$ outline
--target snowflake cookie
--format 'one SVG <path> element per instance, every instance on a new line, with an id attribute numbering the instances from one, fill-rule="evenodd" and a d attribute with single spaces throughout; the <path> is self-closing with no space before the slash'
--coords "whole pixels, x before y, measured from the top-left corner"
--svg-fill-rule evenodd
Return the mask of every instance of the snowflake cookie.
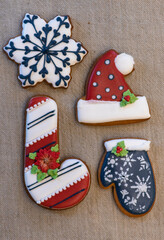
<path id="1" fill-rule="evenodd" d="M 106 154 L 102 160 L 100 164 L 98 175 L 99 183 L 101 187 L 105 188 L 114 187 L 114 195 L 116 202 L 119 207 L 121 211 L 129 216 L 140 216 L 144 215 L 150 211 L 154 203 L 155 199 L 155 184 L 152 167 L 147 153 L 150 147 L 150 141 L 145 140 L 141 139 L 113 139 L 105 142 Z"/>
<path id="2" fill-rule="evenodd" d="M 23 19 L 22 28 L 22 35 L 10 40 L 8 44 L 4 48 L 10 58 L 19 64 L 19 75 L 18 77 L 21 82 L 23 87 L 36 85 L 38 82 L 42 82 L 44 79 L 48 82 L 52 84 L 54 88 L 62 87 L 67 88 L 69 82 L 71 78 L 70 74 L 71 70 L 70 66 L 80 62 L 87 53 L 87 52 L 82 46 L 80 42 L 75 42 L 71 37 L 71 24 L 68 16 L 58 16 L 53 19 L 47 23 L 43 19 L 36 15 L 32 15 L 27 13 Z"/>
<path id="3" fill-rule="evenodd" d="M 29 101 L 26 117 L 26 127 L 25 150 L 24 175 L 25 185 L 31 197 L 38 205 L 51 209 L 65 209 L 76 205 L 85 198 L 88 192 L 90 184 L 90 175 L 89 170 L 85 163 L 79 159 L 72 158 L 60 161 L 60 157 L 58 135 L 58 110 L 56 102 L 52 99 L 48 97 L 41 96 L 39 97 L 34 97 Z"/>

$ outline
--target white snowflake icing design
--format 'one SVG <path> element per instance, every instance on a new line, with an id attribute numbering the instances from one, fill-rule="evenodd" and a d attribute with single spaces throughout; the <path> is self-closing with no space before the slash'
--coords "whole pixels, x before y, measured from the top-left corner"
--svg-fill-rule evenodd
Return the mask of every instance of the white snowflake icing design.
<path id="1" fill-rule="evenodd" d="M 137 198 L 136 200 L 133 196 L 130 200 L 130 196 L 127 200 L 126 202 L 125 200 L 126 205 L 132 205 L 136 206 L 137 204 Z"/>
<path id="2" fill-rule="evenodd" d="M 105 171 L 104 176 L 105 181 L 109 182 L 110 183 L 111 183 L 113 178 L 113 174 L 112 174 L 110 169 L 109 171 L 107 167 L 105 168 L 104 169 L 104 173 Z"/>
<path id="3" fill-rule="evenodd" d="M 132 174 L 134 173 L 127 173 L 129 172 L 129 168 L 128 168 L 124 170 L 123 171 L 123 167 L 120 167 L 120 172 L 117 172 L 116 170 L 115 174 L 115 178 L 114 180 L 118 182 L 118 186 L 121 186 L 121 184 L 124 184 L 125 188 L 126 187 L 128 186 L 128 182 L 132 182 L 132 179 L 129 178 L 134 175 Z"/>
<path id="4" fill-rule="evenodd" d="M 140 212 L 138 213 L 145 212 L 146 206 L 144 204 L 143 206 L 139 205 L 137 209 L 136 207 L 136 211 Z"/>
<path id="5" fill-rule="evenodd" d="M 121 190 L 120 192 L 122 195 L 122 199 L 124 199 L 127 194 L 128 196 L 129 192 L 125 189 Z"/>
<path id="6" fill-rule="evenodd" d="M 123 166 L 127 166 L 126 165 L 130 167 L 132 167 L 132 163 L 137 161 L 133 158 L 133 153 L 129 155 L 128 154 L 125 158 L 121 158 L 122 161 L 124 161 Z"/>
<path id="7" fill-rule="evenodd" d="M 80 62 L 87 52 L 86 51 L 79 42 L 75 42 L 71 37 L 71 25 L 68 16 L 58 16 L 53 19 L 47 23 L 37 15 L 31 15 L 27 13 L 24 18 L 22 26 L 23 26 L 22 35 L 10 40 L 8 44 L 4 49 L 8 54 L 11 59 L 20 64 L 19 71 L 20 73 L 18 78 L 22 83 L 23 87 L 27 86 L 31 86 L 46 79 L 50 83 L 56 88 L 59 87 L 67 87 L 70 80 L 70 73 L 71 69 L 70 66 Z"/>
<path id="8" fill-rule="evenodd" d="M 118 164 L 117 160 L 118 162 L 118 158 L 116 158 L 116 157 L 112 155 L 111 157 L 106 160 L 108 160 L 107 165 L 110 165 L 112 169 L 113 168 L 115 168 L 113 167 L 118 165 Z"/>
<path id="9" fill-rule="evenodd" d="M 139 171 L 141 171 L 149 168 L 149 164 L 142 155 L 141 157 L 137 157 L 137 158 L 140 162 L 140 166 Z"/>
<path id="10" fill-rule="evenodd" d="M 143 176 L 141 180 L 140 177 L 137 175 L 138 182 L 135 182 L 136 185 L 131 186 L 132 189 L 136 189 L 135 192 L 137 193 L 137 197 L 135 198 L 139 199 L 141 195 L 143 197 L 147 196 L 147 198 L 150 198 L 150 196 L 148 192 L 148 190 L 152 187 L 150 186 L 151 182 L 149 181 L 150 175 L 148 176 L 146 180 L 145 179 Z"/>

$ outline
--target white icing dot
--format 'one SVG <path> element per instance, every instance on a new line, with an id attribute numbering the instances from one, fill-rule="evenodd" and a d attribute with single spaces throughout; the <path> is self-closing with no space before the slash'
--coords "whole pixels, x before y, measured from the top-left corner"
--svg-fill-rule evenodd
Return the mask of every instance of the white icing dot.
<path id="1" fill-rule="evenodd" d="M 123 90 L 125 88 L 123 86 L 119 86 L 119 90 Z"/>
<path id="2" fill-rule="evenodd" d="M 108 58 L 106 61 L 105 59 L 105 64 L 108 65 L 110 64 L 110 60 Z"/>
<path id="3" fill-rule="evenodd" d="M 97 82 L 93 82 L 93 86 L 95 87 L 99 85 L 98 84 Z"/>
<path id="4" fill-rule="evenodd" d="M 116 99 L 117 98 L 116 95 L 112 95 L 112 99 Z"/>
<path id="5" fill-rule="evenodd" d="M 101 95 L 97 95 L 96 97 L 98 100 L 102 98 Z"/>
<path id="6" fill-rule="evenodd" d="M 111 74 L 107 77 L 111 80 L 115 79 L 114 78 L 114 75 L 112 74 Z"/>
<path id="7" fill-rule="evenodd" d="M 110 92 L 110 88 L 106 88 L 105 90 L 106 92 Z"/>
<path id="8" fill-rule="evenodd" d="M 96 74 L 97 75 L 99 76 L 101 73 L 100 71 L 97 71 Z"/>

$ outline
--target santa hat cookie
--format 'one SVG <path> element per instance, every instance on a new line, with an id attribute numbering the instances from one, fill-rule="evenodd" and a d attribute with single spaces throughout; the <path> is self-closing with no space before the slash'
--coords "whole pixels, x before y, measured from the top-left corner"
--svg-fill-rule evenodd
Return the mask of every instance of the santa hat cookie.
<path id="1" fill-rule="evenodd" d="M 52 209 L 63 209 L 75 206 L 77 204 L 84 199 L 89 189 L 90 183 L 90 173 L 85 163 L 81 160 L 72 158 L 60 162 L 60 157 L 58 141 L 57 123 L 58 119 L 58 109 L 55 101 L 48 97 L 33 97 L 28 104 L 26 119 L 25 160 L 24 165 L 24 178 L 26 187 L 33 200 L 38 204 L 44 207 Z"/>
<path id="2" fill-rule="evenodd" d="M 118 206 L 122 212 L 129 216 L 133 216 L 136 217 L 144 215 L 152 209 L 155 199 L 156 190 L 155 189 L 155 184 L 152 167 L 147 152 L 150 147 L 150 141 L 145 140 L 141 139 L 115 139 L 104 142 L 106 152 L 105 155 L 101 161 L 98 172 L 99 185 L 103 188 L 108 188 L 112 186 L 114 187 L 114 197 Z"/>
<path id="3" fill-rule="evenodd" d="M 124 76 L 128 74 L 133 70 L 134 62 L 133 57 L 127 54 L 123 53 L 119 54 L 114 50 L 110 50 L 100 57 L 96 63 L 91 73 L 88 83 L 87 87 L 86 96 L 79 100 L 77 104 L 77 117 L 79 122 L 89 124 L 101 124 L 108 125 L 118 123 L 122 123 L 142 121 L 150 118 L 149 107 L 145 96 L 136 96 L 125 81 Z"/>

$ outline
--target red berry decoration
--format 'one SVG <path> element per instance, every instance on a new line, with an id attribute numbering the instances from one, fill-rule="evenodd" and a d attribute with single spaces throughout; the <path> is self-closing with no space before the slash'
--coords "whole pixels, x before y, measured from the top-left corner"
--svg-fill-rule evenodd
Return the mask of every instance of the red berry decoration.
<path id="1" fill-rule="evenodd" d="M 117 148 L 116 152 L 119 153 L 123 150 L 120 146 L 117 146 Z"/>
<path id="2" fill-rule="evenodd" d="M 130 96 L 128 95 L 123 98 L 128 102 L 130 101 Z"/>

